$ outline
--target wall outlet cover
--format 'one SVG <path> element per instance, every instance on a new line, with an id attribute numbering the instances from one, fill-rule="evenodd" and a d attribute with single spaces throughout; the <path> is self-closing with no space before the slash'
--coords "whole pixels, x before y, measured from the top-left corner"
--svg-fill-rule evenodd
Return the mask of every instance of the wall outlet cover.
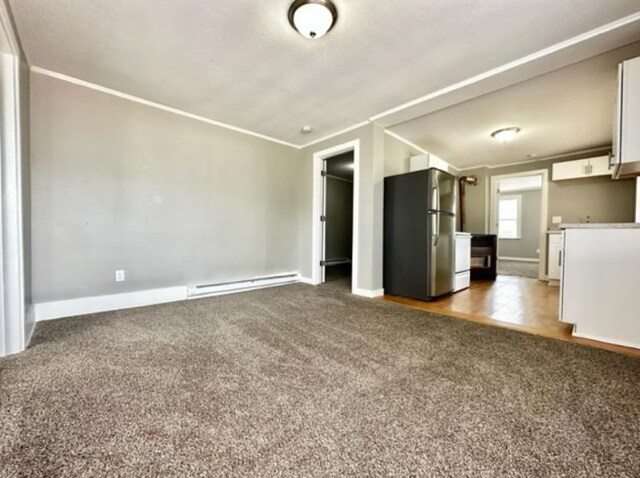
<path id="1" fill-rule="evenodd" d="M 552 223 L 554 224 L 558 224 L 562 223 L 562 217 L 560 216 L 552 216 Z"/>
<path id="2" fill-rule="evenodd" d="M 116 270 L 115 273 L 115 280 L 116 282 L 120 282 L 125 281 L 125 270 Z"/>

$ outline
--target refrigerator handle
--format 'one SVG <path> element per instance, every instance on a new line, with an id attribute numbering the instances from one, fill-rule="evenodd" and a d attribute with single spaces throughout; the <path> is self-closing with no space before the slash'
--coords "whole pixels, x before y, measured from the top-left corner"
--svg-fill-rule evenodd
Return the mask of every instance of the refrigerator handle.
<path id="1" fill-rule="evenodd" d="M 432 198 L 431 205 L 432 209 L 436 210 L 440 210 L 440 205 L 439 190 L 437 186 L 433 186 L 432 191 Z"/>
<path id="2" fill-rule="evenodd" d="M 432 226 L 432 233 L 433 247 L 437 246 L 439 238 L 439 214 L 433 213 L 431 214 Z"/>

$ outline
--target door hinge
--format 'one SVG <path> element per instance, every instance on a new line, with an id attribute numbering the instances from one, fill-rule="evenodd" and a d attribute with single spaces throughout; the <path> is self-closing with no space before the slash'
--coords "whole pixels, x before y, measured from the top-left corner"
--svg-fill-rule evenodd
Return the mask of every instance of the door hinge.
<path id="1" fill-rule="evenodd" d="M 322 260 L 320 262 L 320 266 L 323 267 L 326 265 L 326 261 Z"/>
<path id="2" fill-rule="evenodd" d="M 321 176 L 324 177 L 327 175 L 326 171 L 322 170 L 321 172 Z"/>
<path id="3" fill-rule="evenodd" d="M 321 215 L 320 217 L 320 221 L 322 222 L 326 222 L 327 219 L 326 215 Z"/>

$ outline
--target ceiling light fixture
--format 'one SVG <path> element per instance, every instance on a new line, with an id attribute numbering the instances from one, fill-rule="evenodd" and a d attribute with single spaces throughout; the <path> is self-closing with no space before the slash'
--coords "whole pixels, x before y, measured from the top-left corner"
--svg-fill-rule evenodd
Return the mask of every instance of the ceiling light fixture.
<path id="1" fill-rule="evenodd" d="M 325 35 L 334 25 L 337 19 L 337 10 L 334 4 L 329 0 L 295 0 L 289 9 L 288 16 L 290 24 L 303 36 L 310 39 L 318 39 Z"/>
<path id="2" fill-rule="evenodd" d="M 491 135 L 493 138 L 503 143 L 509 142 L 514 139 L 516 135 L 520 132 L 520 128 L 516 127 L 510 127 L 494 131 Z"/>

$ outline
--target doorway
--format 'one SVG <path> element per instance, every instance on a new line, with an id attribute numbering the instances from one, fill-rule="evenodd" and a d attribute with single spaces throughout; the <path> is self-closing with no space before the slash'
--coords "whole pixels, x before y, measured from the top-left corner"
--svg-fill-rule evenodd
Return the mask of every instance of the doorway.
<path id="1" fill-rule="evenodd" d="M 346 154 L 352 154 L 351 169 L 352 173 L 350 186 L 352 191 L 351 198 L 352 203 L 351 230 L 350 266 L 350 284 L 351 292 L 355 294 L 364 295 L 363 291 L 358 288 L 359 282 L 359 233 L 358 229 L 359 221 L 359 200 L 360 168 L 360 141 L 358 139 L 317 152 L 313 154 L 313 205 L 312 228 L 312 252 L 311 283 L 317 285 L 325 282 L 327 270 L 331 266 L 327 266 L 325 262 L 327 252 L 326 235 L 326 217 L 328 219 L 326 199 L 326 167 L 338 167 L 339 160 L 335 165 L 331 163 L 331 159 Z M 341 257 L 327 257 L 331 259 L 336 259 L 335 266 L 347 264 L 337 264 Z M 342 259 L 348 257 L 348 253 L 342 255 Z M 330 270 L 330 278 L 335 271 Z M 336 267 L 336 274 L 340 269 Z M 329 160 L 328 164 L 325 160 Z"/>
<path id="2" fill-rule="evenodd" d="M 497 268 L 498 274 L 512 276 L 544 280 L 546 276 L 545 265 L 546 247 L 548 170 L 538 170 L 491 177 L 491 192 L 490 219 L 491 233 L 498 236 L 498 254 Z"/>
<path id="3" fill-rule="evenodd" d="M 322 216 L 322 220 L 324 231 L 324 240 L 322 264 L 324 270 L 323 277 L 323 282 L 336 282 L 336 284 L 351 288 L 353 246 L 354 160 L 354 151 L 350 151 L 323 159 L 323 174 L 324 210 Z"/>

